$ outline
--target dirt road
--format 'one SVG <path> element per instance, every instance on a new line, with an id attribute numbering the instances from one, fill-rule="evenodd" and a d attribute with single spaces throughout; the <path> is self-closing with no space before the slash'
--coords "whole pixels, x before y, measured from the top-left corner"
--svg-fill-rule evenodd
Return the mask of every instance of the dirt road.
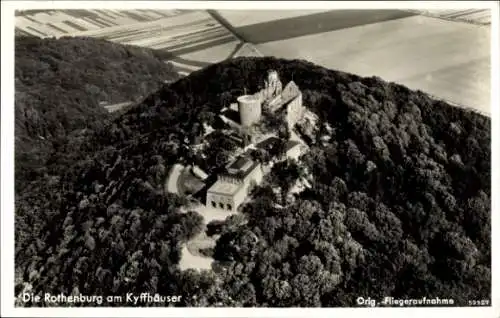
<path id="1" fill-rule="evenodd" d="M 171 169 L 165 183 L 165 191 L 168 192 L 172 193 L 179 194 L 179 190 L 178 187 L 177 182 L 184 168 L 184 166 L 180 164 L 175 164 Z"/>

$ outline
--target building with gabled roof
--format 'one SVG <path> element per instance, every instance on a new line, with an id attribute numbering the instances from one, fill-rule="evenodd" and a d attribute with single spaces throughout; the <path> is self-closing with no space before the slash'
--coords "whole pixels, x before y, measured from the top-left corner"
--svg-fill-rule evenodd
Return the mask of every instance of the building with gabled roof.
<path id="1" fill-rule="evenodd" d="M 278 78 L 273 80 L 279 82 L 278 88 L 279 94 L 270 96 L 265 95 L 267 93 L 260 93 L 261 97 L 267 96 L 267 98 L 263 103 L 265 108 L 271 112 L 284 112 L 284 117 L 287 123 L 289 129 L 292 129 L 295 125 L 303 116 L 305 112 L 305 108 L 303 105 L 302 93 L 296 83 L 292 79 L 281 91 L 281 83 Z M 261 91 L 262 92 L 267 92 L 267 88 Z"/>

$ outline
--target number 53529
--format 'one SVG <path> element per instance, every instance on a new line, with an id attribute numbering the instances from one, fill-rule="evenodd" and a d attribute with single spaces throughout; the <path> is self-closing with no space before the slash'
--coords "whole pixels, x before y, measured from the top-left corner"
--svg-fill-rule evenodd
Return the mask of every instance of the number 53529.
<path id="1" fill-rule="evenodd" d="M 490 304 L 490 300 L 484 299 L 482 300 L 469 300 L 468 303 L 469 306 L 489 306 Z"/>

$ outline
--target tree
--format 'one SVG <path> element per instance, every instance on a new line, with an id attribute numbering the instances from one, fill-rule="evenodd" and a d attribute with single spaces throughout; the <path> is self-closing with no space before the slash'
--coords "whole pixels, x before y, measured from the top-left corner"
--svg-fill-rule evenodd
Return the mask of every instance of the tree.
<path id="1" fill-rule="evenodd" d="M 360 293 L 374 297 L 416 298 L 431 295 L 456 299 L 458 305 L 467 305 L 467 299 L 491 299 L 491 231 L 490 119 L 456 108 L 395 84 L 321 68 L 303 61 L 286 61 L 267 57 L 232 60 L 213 65 L 162 88 L 152 96 L 89 133 L 70 137 L 56 146 L 59 153 L 50 154 L 55 166 L 37 172 L 16 199 L 16 287 L 29 286 L 35 295 L 79 292 L 86 294 L 112 294 L 154 292 L 164 295 L 184 293 L 188 296 L 180 306 L 350 306 Z M 247 83 L 258 80 L 262 69 L 277 68 L 285 81 L 294 74 L 302 91 L 312 94 L 307 106 L 331 137 L 327 147 L 307 140 L 310 151 L 300 162 L 284 160 L 276 164 L 263 183 L 257 186 L 242 206 L 244 218 L 230 217 L 221 227 L 214 251 L 213 273 L 186 273 L 179 270 L 182 244 L 202 230 L 202 217 L 189 211 L 187 199 L 164 192 L 163 170 L 188 157 L 192 151 L 192 130 L 204 113 L 215 114 L 219 111 L 221 93 L 240 90 Z M 235 147 L 226 136 L 228 127 L 222 124 L 220 129 L 206 136 L 205 144 L 193 159 L 214 176 L 221 171 Z M 298 178 L 306 178 L 312 187 L 294 195 L 294 202 L 276 204 Z M 67 131 L 70 123 L 59 118 L 58 110 L 49 126 L 40 125 L 47 136 Z M 72 86 L 86 80 L 65 73 Z M 40 69 L 45 72 L 53 61 L 45 57 Z M 57 89 L 49 101 L 60 106 Z M 25 99 L 29 93 L 26 88 L 20 98 Z M 127 56 L 125 48 L 116 54 Z"/>
<path id="2" fill-rule="evenodd" d="M 257 251 L 257 244 L 259 239 L 253 232 L 247 229 L 243 231 L 231 232 L 223 234 L 219 239 L 214 251 L 214 258 L 221 260 L 228 260 L 243 261 L 248 260 L 252 258 L 256 255 Z"/>

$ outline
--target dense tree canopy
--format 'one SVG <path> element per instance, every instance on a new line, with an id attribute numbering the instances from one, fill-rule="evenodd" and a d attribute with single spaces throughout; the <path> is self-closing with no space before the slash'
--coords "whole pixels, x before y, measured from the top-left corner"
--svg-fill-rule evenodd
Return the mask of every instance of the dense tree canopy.
<path id="1" fill-rule="evenodd" d="M 111 104 L 140 100 L 158 89 L 165 80 L 176 80 L 178 76 L 171 64 L 164 63 L 160 58 L 161 53 L 149 49 L 122 45 L 93 38 L 80 38 L 42 39 L 34 37 L 15 37 L 15 101 L 16 167 L 18 186 L 23 186 L 26 181 L 30 180 L 35 172 L 42 173 L 46 171 L 45 163 L 50 162 L 53 152 L 60 152 L 62 147 L 70 138 L 75 148 L 75 143 L 91 129 L 101 126 L 105 120 L 109 119 L 107 112 L 100 103 Z"/>
<path id="2" fill-rule="evenodd" d="M 325 69 L 304 61 L 267 58 L 240 58 L 211 66 L 165 87 L 83 140 L 97 149 L 80 160 L 66 161 L 60 175 L 46 176 L 30 184 L 29 191 L 20 194 L 16 207 L 16 262 L 18 289 L 23 284 L 35 292 L 70 292 L 117 294 L 130 290 L 185 295 L 182 305 L 205 306 L 354 306 L 356 297 L 430 297 L 453 298 L 457 304 L 465 305 L 468 299 L 489 299 L 491 283 L 490 206 L 490 119 L 470 111 L 453 107 L 400 85 Z M 236 94 L 244 88 L 255 90 L 261 82 L 267 69 L 276 69 L 285 83 L 292 77 L 303 92 L 305 105 L 318 116 L 316 133 L 308 138 L 310 151 L 299 160 L 275 165 L 263 184 L 253 190 L 254 199 L 242 207 L 248 221 L 224 226 L 210 225 L 210 232 L 220 235 L 213 253 L 216 260 L 213 272 L 178 271 L 179 246 L 195 234 L 199 227 L 200 217 L 194 213 L 182 214 L 177 208 L 186 202 L 183 198 L 163 193 L 163 183 L 168 169 L 175 163 L 186 159 L 208 163 L 215 171 L 233 145 L 222 138 L 208 138 L 207 151 L 195 154 L 190 144 L 200 133 L 194 126 L 208 120 L 215 122 L 223 94 Z M 303 192 L 293 194 L 294 200 L 279 200 L 297 179 L 307 179 L 311 186 Z"/>

